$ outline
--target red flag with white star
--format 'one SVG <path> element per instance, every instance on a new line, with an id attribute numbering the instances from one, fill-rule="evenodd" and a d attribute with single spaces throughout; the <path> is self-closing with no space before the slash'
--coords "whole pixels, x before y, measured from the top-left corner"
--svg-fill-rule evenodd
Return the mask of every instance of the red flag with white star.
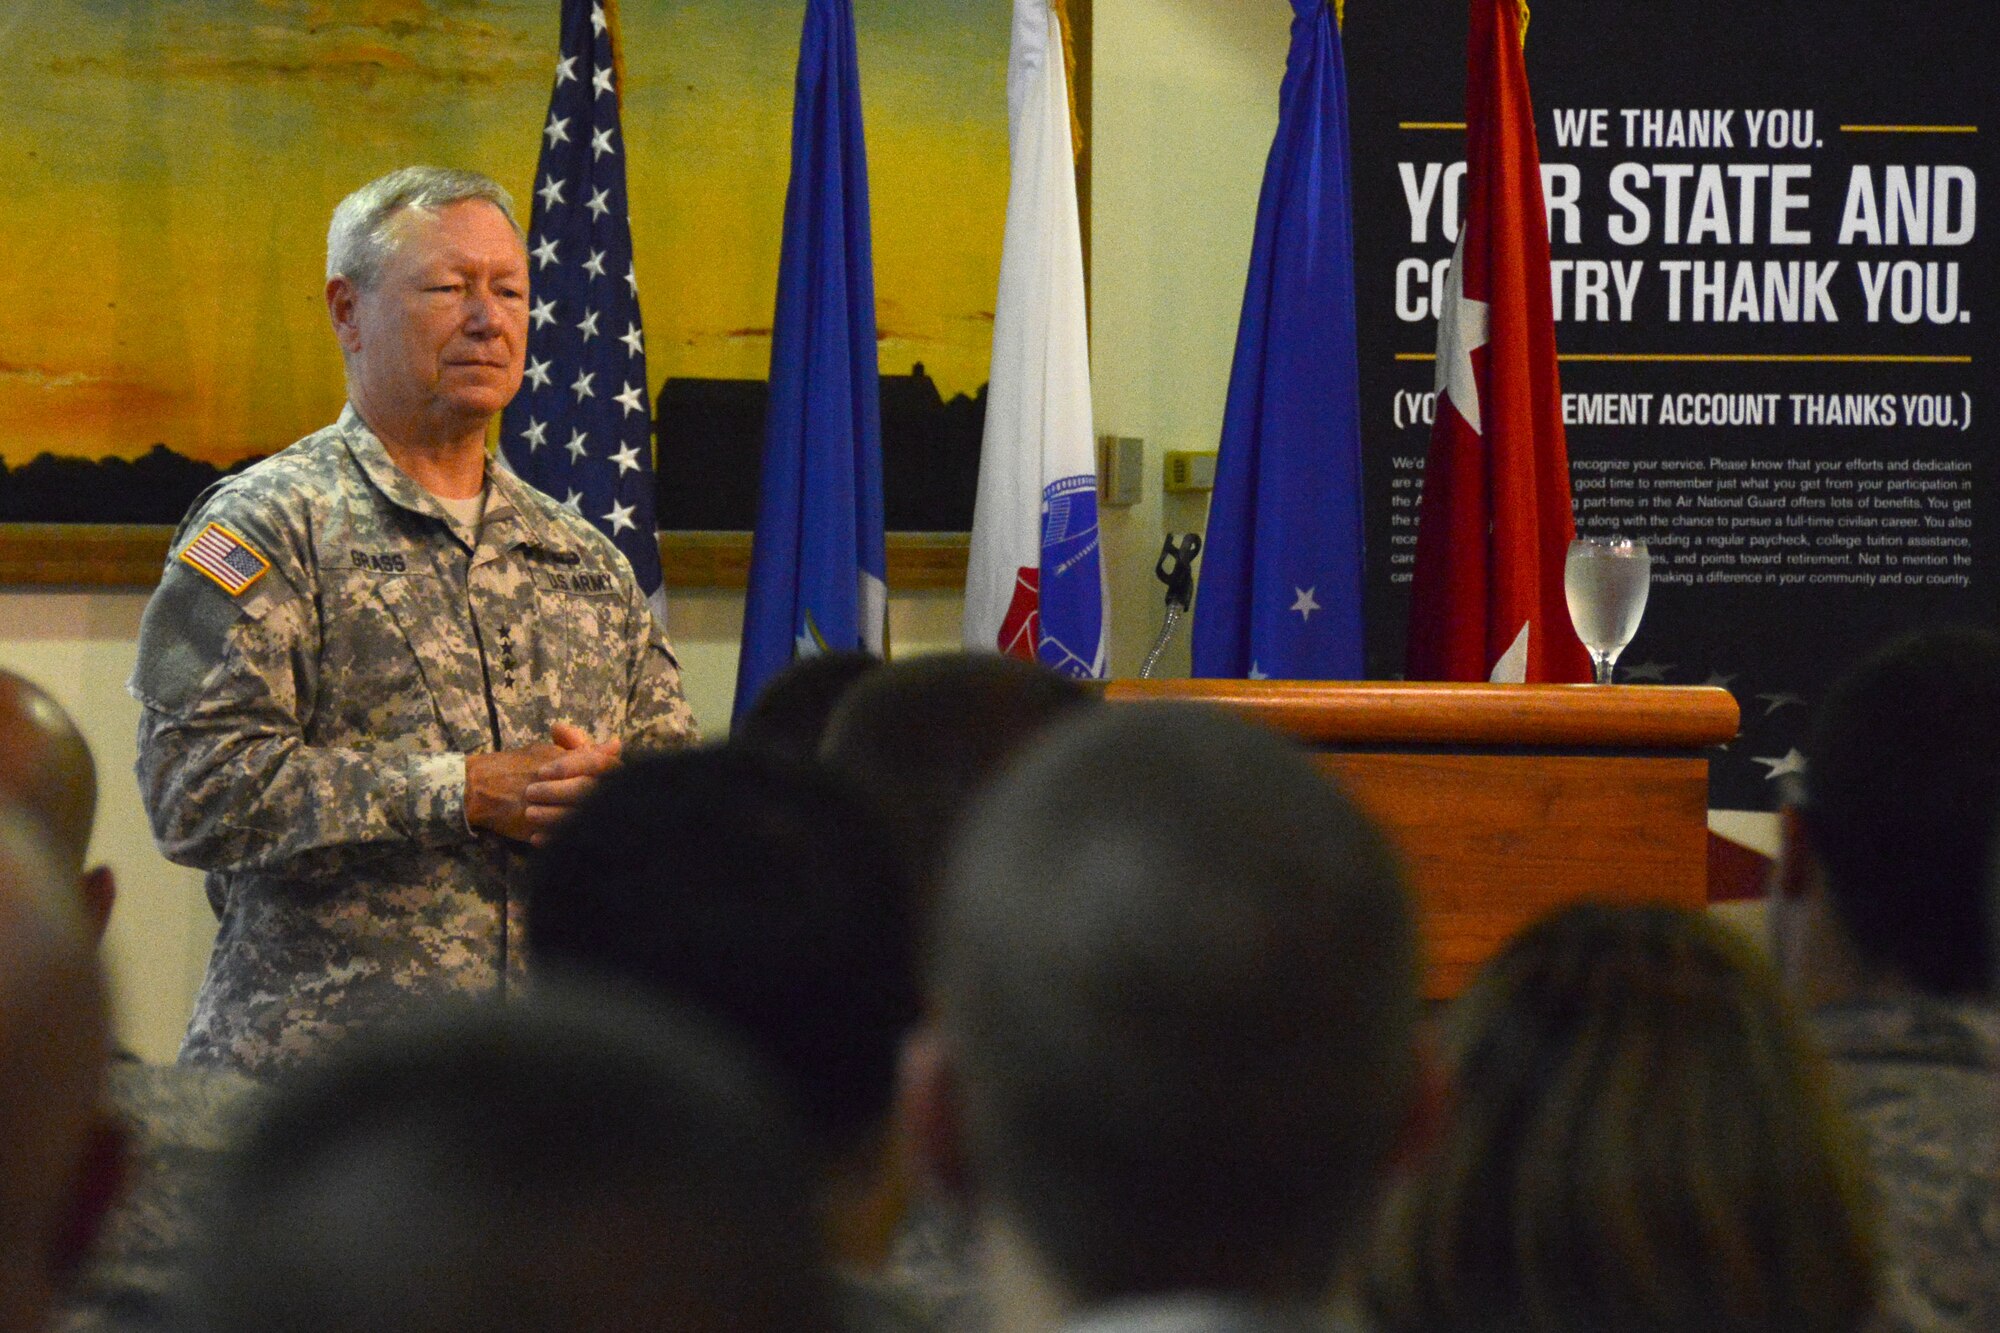
<path id="1" fill-rule="evenodd" d="M 1570 624 L 1563 586 L 1565 555 L 1575 534 L 1557 366 L 1551 291 L 1549 240 L 1532 109 L 1521 50 L 1522 12 L 1518 0 L 1472 0 L 1467 64 L 1465 205 L 1447 298 L 1439 313 L 1435 422 L 1426 462 L 1411 597 L 1406 675 L 1411 680 L 1568 682 L 1591 679 L 1589 657 Z"/>

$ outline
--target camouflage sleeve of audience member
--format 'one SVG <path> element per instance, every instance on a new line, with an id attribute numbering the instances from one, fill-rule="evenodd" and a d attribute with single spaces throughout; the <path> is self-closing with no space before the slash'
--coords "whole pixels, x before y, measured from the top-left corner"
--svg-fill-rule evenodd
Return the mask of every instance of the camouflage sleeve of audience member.
<path id="1" fill-rule="evenodd" d="M 462 755 L 311 746 L 304 741 L 303 722 L 317 679 L 317 627 L 310 598 L 301 594 L 310 567 L 279 525 L 226 492 L 177 534 L 166 572 L 144 615 L 130 692 L 142 704 L 136 774 L 160 850 L 172 861 L 205 869 L 234 870 L 276 866 L 306 853 L 380 841 L 442 846 L 470 837 L 464 818 L 464 760 Z M 246 587 L 235 590 L 181 558 L 181 552 L 216 522 L 269 560 L 270 569 Z"/>
<path id="2" fill-rule="evenodd" d="M 626 618 L 631 626 L 631 685 L 622 737 L 630 754 L 671 749 L 694 744 L 699 740 L 699 728 L 681 687 L 679 663 L 659 620 L 634 584 Z"/>

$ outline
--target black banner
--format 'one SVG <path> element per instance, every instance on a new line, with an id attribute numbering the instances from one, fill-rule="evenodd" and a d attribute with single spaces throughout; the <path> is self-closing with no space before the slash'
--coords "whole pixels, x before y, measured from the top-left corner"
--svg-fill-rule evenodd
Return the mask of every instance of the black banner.
<path id="1" fill-rule="evenodd" d="M 1940 619 L 1996 619 L 1995 397 L 1981 388 L 1997 362 L 1993 227 L 1979 225 L 1993 120 L 1996 17 L 1990 6 L 1544 0 L 1535 6 L 1525 49 L 1551 216 L 1557 337 L 1579 531 L 1645 539 L 1652 554 L 1652 590 L 1642 627 L 1620 660 L 1620 680 L 1728 686 L 1743 708 L 1743 736 L 1714 762 L 1711 805 L 1762 809 L 1793 762 L 1810 704 L 1857 653 L 1899 629 Z M 1344 33 L 1351 94 L 1364 440 L 1368 454 L 1370 675 L 1400 675 L 1416 509 L 1431 412 L 1435 314 L 1456 229 L 1463 165 L 1464 0 L 1392 5 L 1348 0 Z"/>

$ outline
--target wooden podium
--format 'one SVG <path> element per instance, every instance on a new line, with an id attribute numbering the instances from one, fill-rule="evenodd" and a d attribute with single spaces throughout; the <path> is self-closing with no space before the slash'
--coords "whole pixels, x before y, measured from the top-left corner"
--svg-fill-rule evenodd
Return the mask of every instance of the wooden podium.
<path id="1" fill-rule="evenodd" d="M 1209 703 L 1276 727 L 1310 746 L 1401 845 L 1423 913 L 1428 958 L 1427 995 L 1453 996 L 1510 936 L 1557 905 L 1580 899 L 1665 902 L 1697 909 L 1706 903 L 1707 749 L 1734 738 L 1740 717 L 1732 695 L 1718 688 L 1174 680 L 1116 680 L 1105 691 L 1111 702 L 1173 700 Z"/>

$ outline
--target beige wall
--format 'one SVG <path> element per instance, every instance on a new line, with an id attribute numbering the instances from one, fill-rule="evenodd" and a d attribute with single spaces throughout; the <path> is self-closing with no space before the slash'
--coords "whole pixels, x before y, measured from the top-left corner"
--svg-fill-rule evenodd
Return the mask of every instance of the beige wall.
<path id="1" fill-rule="evenodd" d="M 1158 630 L 1163 602 L 1152 572 L 1162 533 L 1200 526 L 1205 505 L 1161 494 L 1162 451 L 1215 448 L 1263 164 L 1273 130 L 1291 10 L 1279 0 L 1095 0 L 1092 279 L 1095 397 L 1098 430 L 1146 439 L 1144 502 L 1103 516 L 1113 603 L 1113 671 L 1133 673 Z M 166 864 L 152 847 L 130 775 L 137 708 L 125 694 L 143 593 L 0 593 L 0 663 L 44 683 L 79 717 L 98 755 L 104 792 L 95 855 L 115 867 L 124 890 L 107 946 L 124 1040 L 148 1059 L 171 1058 L 212 939 L 213 925 L 196 873 Z M 726 728 L 743 607 L 740 595 L 703 592 L 675 598 L 671 621 L 695 711 L 711 734 Z M 958 639 L 959 598 L 951 594 L 904 594 L 892 598 L 891 642 L 898 655 L 952 648 Z M 1184 632 L 1164 672 L 1186 672 Z"/>
<path id="2" fill-rule="evenodd" d="M 1102 511 L 1113 611 L 1112 674 L 1134 675 L 1162 625 L 1164 591 L 1153 575 L 1163 533 L 1201 529 L 1206 522 L 1206 496 L 1164 496 L 1162 455 L 1169 450 L 1214 450 L 1217 445 L 1264 164 L 1277 123 L 1277 96 L 1287 48 L 1291 6 L 1271 0 L 1094 0 L 1091 275 L 1094 407 L 1098 432 L 1145 439 L 1144 499 L 1137 507 Z M 1160 674 L 1186 675 L 1189 659 L 1185 624 Z"/>

